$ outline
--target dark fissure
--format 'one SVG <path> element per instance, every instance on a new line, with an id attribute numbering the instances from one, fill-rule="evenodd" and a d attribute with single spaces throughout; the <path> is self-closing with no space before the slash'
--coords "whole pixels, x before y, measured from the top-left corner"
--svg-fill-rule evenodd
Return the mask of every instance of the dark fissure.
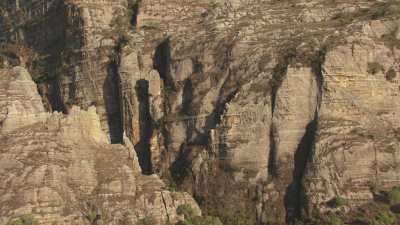
<path id="1" fill-rule="evenodd" d="M 161 79 L 163 80 L 164 84 L 164 89 L 170 89 L 175 90 L 173 80 L 171 76 L 171 72 L 170 68 L 171 62 L 170 41 L 171 40 L 167 39 L 160 43 L 156 49 L 155 54 L 153 61 L 153 68 L 158 71 Z"/>
<path id="2" fill-rule="evenodd" d="M 317 128 L 317 121 L 315 116 L 314 120 L 309 123 L 306 128 L 306 131 L 297 148 L 295 153 L 294 160 L 293 182 L 287 187 L 285 197 L 285 205 L 287 216 L 287 220 L 290 221 L 300 217 L 302 213 L 301 210 L 305 207 L 306 203 L 306 198 L 304 188 L 302 185 L 302 183 L 305 171 L 312 152 L 313 147 Z"/>
<path id="3" fill-rule="evenodd" d="M 121 112 L 120 106 L 119 89 L 119 78 L 117 70 L 117 63 L 111 63 L 108 68 L 107 75 L 103 85 L 103 97 L 105 104 L 110 135 L 111 143 L 122 143 L 123 135 L 122 117 Z"/>
<path id="4" fill-rule="evenodd" d="M 136 82 L 136 90 L 139 104 L 140 138 L 139 142 L 135 145 L 135 149 L 137 153 L 139 159 L 139 163 L 144 174 L 153 174 L 152 167 L 150 145 L 151 138 L 153 131 L 153 123 L 150 112 L 149 93 L 149 81 L 143 79 Z"/>
<path id="5" fill-rule="evenodd" d="M 135 4 L 129 5 L 130 23 L 132 27 L 136 27 L 137 25 L 137 18 L 139 11 L 139 7 L 140 1 L 136 1 L 138 2 L 133 3 Z"/>

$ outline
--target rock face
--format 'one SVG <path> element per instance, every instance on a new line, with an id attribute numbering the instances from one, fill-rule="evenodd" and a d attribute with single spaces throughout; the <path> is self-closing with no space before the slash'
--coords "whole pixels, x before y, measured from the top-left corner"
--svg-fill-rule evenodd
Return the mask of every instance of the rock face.
<path id="1" fill-rule="evenodd" d="M 375 42 L 373 38 L 384 36 L 385 29 L 381 30 L 384 24 L 374 22 L 364 26 L 366 35 L 358 39 L 361 43 L 340 46 L 328 52 L 322 65 L 324 84 L 318 118 L 319 125 L 316 135 L 313 157 L 310 166 L 307 181 L 312 202 L 318 205 L 322 204 L 335 196 L 343 196 L 354 201 L 355 203 L 366 202 L 373 197 L 371 189 L 386 189 L 398 184 L 399 122 L 399 84 L 398 79 L 388 80 L 387 73 L 394 68 L 398 68 L 399 51 Z M 374 65 L 380 65 L 376 72 L 372 74 Z M 325 190 L 323 195 L 321 189 Z"/>
<path id="2" fill-rule="evenodd" d="M 158 224 L 163 224 L 168 221 L 176 222 L 179 217 L 176 211 L 177 207 L 184 204 L 190 204 L 197 215 L 201 211 L 188 193 L 169 192 L 163 183 L 156 175 L 150 176 L 141 175 L 141 170 L 134 150 L 122 145 L 110 145 L 107 136 L 102 130 L 99 117 L 96 113 L 96 109 L 92 107 L 85 111 L 76 106 L 71 108 L 69 115 L 64 115 L 60 113 L 45 113 L 43 105 L 34 83 L 26 70 L 20 67 L 16 67 L 11 70 L 1 70 L 1 86 L 7 90 L 1 100 L 1 104 L 6 106 L 7 111 L 2 116 L 0 139 L 0 177 L 3 181 L 0 187 L 0 224 L 5 224 L 21 215 L 32 214 L 42 224 L 89 224 L 88 215 L 96 215 L 100 216 L 96 224 L 134 224 L 140 219 L 153 217 Z"/>
<path id="3" fill-rule="evenodd" d="M 399 100 L 400 85 L 399 15 L 395 13 L 396 1 L 377 2 L 358 0 L 345 2 L 322 0 L 304 1 L 240 0 L 192 0 L 184 1 L 162 0 L 130 1 L 36 0 L 29 4 L 25 2 L 4 4 L 0 22 L 5 31 L 0 37 L 6 50 L 6 64 L 18 64 L 26 66 L 37 82 L 46 108 L 61 111 L 69 115 L 47 114 L 42 107 L 23 100 L 14 103 L 2 101 L 0 119 L 5 137 L 14 133 L 18 127 L 40 123 L 45 127 L 60 121 L 60 128 L 75 123 L 86 135 L 81 135 L 66 128 L 56 132 L 49 128 L 47 132 L 75 143 L 85 137 L 91 137 L 95 143 L 110 141 L 114 143 L 130 142 L 137 154 L 137 164 L 131 165 L 133 173 L 140 167 L 143 174 L 157 174 L 176 183 L 198 199 L 203 212 L 228 216 L 240 212 L 247 213 L 260 224 L 272 220 L 284 223 L 302 214 L 331 211 L 327 202 L 337 196 L 345 197 L 353 207 L 371 200 L 375 190 L 388 189 L 399 184 Z M 126 165 L 118 154 L 124 147 L 109 146 L 100 149 L 91 145 L 96 159 L 87 167 L 96 170 L 97 160 L 104 160 L 115 165 Z M 101 186 L 102 175 L 86 183 L 88 193 Z M 4 78 L 6 90 L 13 92 L 13 85 L 26 78 Z M 81 155 L 64 157 L 75 163 L 91 157 Z M 94 111 L 100 116 L 100 123 L 90 130 L 93 119 Z M 28 19 L 13 23 L 11 19 L 25 12 Z M 117 176 L 123 181 L 116 189 L 127 190 L 124 185 L 126 172 Z M 121 205 L 142 195 L 134 194 L 132 198 L 122 198 Z M 48 73 L 45 80 L 38 79 L 43 72 Z M 72 119 L 74 115 L 91 119 Z M 118 148 L 107 155 L 108 148 Z M 28 99 L 31 93 L 22 93 Z M 7 141 L 18 140 L 17 136 Z"/>
<path id="4" fill-rule="evenodd" d="M 31 78 L 30 74 L 23 67 L 16 67 L 9 71 L 1 71 L 1 89 L 0 100 L 1 112 L 0 116 L 1 132 L 6 133 L 30 124 L 41 122 L 43 122 L 48 115 L 43 106 L 41 97 L 37 94 L 37 87 Z"/>

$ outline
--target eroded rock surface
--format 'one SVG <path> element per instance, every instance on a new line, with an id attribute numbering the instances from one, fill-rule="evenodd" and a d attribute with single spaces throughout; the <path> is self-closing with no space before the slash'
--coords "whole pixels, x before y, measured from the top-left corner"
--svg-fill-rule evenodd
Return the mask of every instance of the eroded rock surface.
<path id="1" fill-rule="evenodd" d="M 143 174 L 158 174 L 195 196 L 205 213 L 230 215 L 240 212 L 248 214 L 260 223 L 273 220 L 283 223 L 303 213 L 332 210 L 326 203 L 336 196 L 342 196 L 355 206 L 372 199 L 374 190 L 387 189 L 400 184 L 398 167 L 399 141 L 399 59 L 399 20 L 397 15 L 386 12 L 379 14 L 376 9 L 393 1 L 339 1 L 317 0 L 310 1 L 234 0 L 191 0 L 185 1 L 163 0 L 129 1 L 37 0 L 30 4 L 6 4 L 3 22 L 6 32 L 2 36 L 6 46 L 18 43 L 24 47 L 7 59 L 9 64 L 19 61 L 36 77 L 42 71 L 50 71 L 50 79 L 37 82 L 47 108 L 60 110 L 69 115 L 56 118 L 68 118 L 77 113 L 76 105 L 96 111 L 100 118 L 100 126 L 107 137 L 100 136 L 100 129 L 93 130 L 98 142 L 109 139 L 114 143 L 122 142 L 124 132 L 136 151 L 139 165 Z M 34 26 L 25 21 L 15 24 L 8 20 L 25 9 Z M 28 120 L 33 121 L 41 117 L 43 109 L 39 108 Z M 13 108 L 10 104 L 10 123 L 18 124 L 11 116 Z M 51 59 L 37 64 L 37 58 Z M 39 31 L 46 31 L 44 35 L 35 35 Z"/>
<path id="2" fill-rule="evenodd" d="M 140 219 L 147 218 L 154 218 L 158 224 L 163 224 L 168 221 L 176 222 L 179 217 L 176 211 L 177 207 L 184 204 L 190 204 L 197 214 L 201 212 L 189 193 L 173 192 L 167 191 L 165 185 L 156 175 L 148 176 L 143 176 L 134 150 L 122 145 L 111 145 L 107 136 L 101 128 L 101 123 L 94 107 L 90 107 L 86 112 L 75 106 L 71 108 L 69 115 L 64 115 L 58 112 L 50 113 L 45 113 L 40 97 L 28 72 L 23 67 L 17 67 L 10 70 L 1 70 L 1 79 L 0 84 L 8 90 L 2 98 L 0 103 L 7 106 L 8 111 L 1 115 L 4 119 L 0 127 L 0 177 L 2 181 L 0 187 L 0 224 L 6 224 L 12 219 L 22 215 L 33 215 L 42 224 L 91 224 L 87 217 L 94 214 L 100 216 L 99 224 L 134 224 Z M 9 110 L 18 107 L 16 111 Z"/>

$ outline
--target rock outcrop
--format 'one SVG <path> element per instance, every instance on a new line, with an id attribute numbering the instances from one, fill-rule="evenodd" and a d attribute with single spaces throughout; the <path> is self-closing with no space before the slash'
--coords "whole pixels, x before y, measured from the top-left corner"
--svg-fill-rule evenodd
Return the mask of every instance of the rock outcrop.
<path id="1" fill-rule="evenodd" d="M 0 186 L 0 224 L 6 224 L 13 219 L 23 215 L 33 215 L 42 225 L 59 224 L 93 224 L 93 215 L 99 220 L 95 224 L 134 224 L 139 220 L 145 218 L 152 218 L 159 224 L 163 224 L 168 221 L 175 222 L 180 218 L 177 214 L 176 210 L 179 205 L 190 204 L 197 214 L 201 213 L 198 206 L 189 194 L 185 193 L 168 191 L 165 185 L 156 175 L 148 176 L 143 176 L 134 150 L 122 145 L 111 145 L 107 136 L 101 128 L 100 120 L 95 108 L 91 107 L 86 111 L 74 106 L 67 116 L 57 112 L 46 113 L 35 85 L 25 68 L 17 67 L 10 70 L 1 70 L 1 79 L 0 84 L 6 91 L 1 97 L 0 104 L 6 106 L 7 111 L 2 114 L 2 119 L 0 137 L 0 179 L 3 181 Z"/>
<path id="2" fill-rule="evenodd" d="M 59 121 L 61 127 L 77 127 L 86 134 L 77 133 L 68 128 L 56 132 L 49 128 L 47 132 L 73 143 L 87 136 L 95 143 L 130 141 L 137 154 L 137 164 L 129 165 L 147 175 L 157 174 L 196 197 L 204 213 L 228 216 L 240 212 L 248 215 L 260 224 L 273 220 L 282 224 L 301 215 L 331 211 L 328 202 L 337 195 L 346 198 L 352 207 L 372 200 L 375 191 L 388 189 L 400 184 L 398 176 L 400 75 L 399 16 L 400 7 L 397 0 L 377 1 L 356 0 L 352 1 L 197 0 L 137 0 L 55 0 L 51 1 L 35 0 L 30 4 L 24 2 L 4 4 L 0 22 L 5 31 L 0 37 L 6 50 L 6 64 L 25 64 L 37 82 L 47 109 L 63 111 L 67 115 L 55 114 L 50 115 L 40 106 L 22 100 L 18 103 L 0 103 L 8 107 L 1 110 L 3 135 L 13 141 L 21 137 L 10 138 L 15 133 L 27 120 L 46 127 Z M 125 165 L 124 159 L 115 152 L 128 152 L 114 145 L 100 149 L 88 143 L 92 150 L 86 154 L 97 155 L 91 163 L 104 160 L 113 165 Z M 102 175 L 86 183 L 89 192 L 101 186 Z M 14 23 L 9 21 L 25 11 L 28 19 Z M 75 163 L 89 156 L 64 157 Z M 90 130 L 96 114 L 100 116 L 100 123 Z M 5 78 L 7 82 L 19 83 L 18 79 Z M 112 156 L 107 154 L 108 149 L 117 148 Z M 48 73 L 44 81 L 40 79 L 43 72 Z M 115 177 L 125 181 L 124 173 Z M 91 165 L 87 169 L 95 172 L 96 166 Z M 11 84 L 7 90 L 14 90 Z"/>

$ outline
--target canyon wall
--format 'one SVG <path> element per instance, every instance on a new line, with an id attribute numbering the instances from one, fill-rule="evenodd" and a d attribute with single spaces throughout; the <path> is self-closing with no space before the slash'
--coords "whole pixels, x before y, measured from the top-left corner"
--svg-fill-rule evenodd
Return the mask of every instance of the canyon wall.
<path id="1" fill-rule="evenodd" d="M 75 113 L 77 107 L 96 111 L 99 116 L 101 130 L 106 136 L 97 139 L 121 143 L 129 139 L 136 152 L 141 172 L 146 175 L 158 175 L 171 185 L 188 192 L 196 199 L 205 214 L 228 215 L 244 213 L 255 219 L 259 224 L 272 220 L 282 223 L 302 215 L 330 211 L 328 202 L 338 196 L 346 198 L 353 207 L 372 200 L 375 190 L 387 190 L 400 184 L 398 177 L 400 74 L 399 25 L 398 15 L 388 10 L 380 15 L 376 10 L 391 2 L 347 1 L 200 0 L 159 0 L 135 1 L 55 0 L 5 5 L 1 22 L 4 28 L 2 44 L 10 49 L 4 61 L 9 65 L 17 64 L 27 68 L 37 83 L 45 106 L 35 118 L 52 111 L 60 111 L 69 116 Z M 34 22 L 10 23 L 10 17 L 24 10 Z M 49 73 L 42 79 L 43 71 Z M 12 52 L 14 46 L 21 46 Z"/>

